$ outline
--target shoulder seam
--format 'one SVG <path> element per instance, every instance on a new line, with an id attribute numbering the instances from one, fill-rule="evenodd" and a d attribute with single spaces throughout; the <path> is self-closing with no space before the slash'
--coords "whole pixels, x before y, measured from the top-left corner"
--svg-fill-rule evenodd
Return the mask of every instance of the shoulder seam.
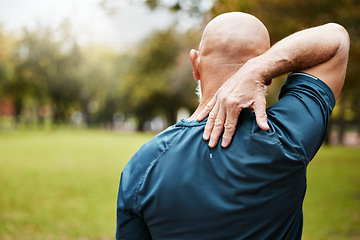
<path id="1" fill-rule="evenodd" d="M 167 148 L 160 152 L 159 156 L 154 159 L 147 168 L 143 176 L 141 177 L 139 182 L 135 190 L 134 194 L 134 198 L 133 211 L 138 214 L 141 215 L 137 208 L 138 193 L 142 187 L 145 180 L 148 174 L 153 167 L 158 161 L 167 151 L 178 139 L 183 133 L 185 130 L 185 128 L 183 128 L 181 132 L 180 130 L 179 132 L 175 138 L 167 147 Z"/>

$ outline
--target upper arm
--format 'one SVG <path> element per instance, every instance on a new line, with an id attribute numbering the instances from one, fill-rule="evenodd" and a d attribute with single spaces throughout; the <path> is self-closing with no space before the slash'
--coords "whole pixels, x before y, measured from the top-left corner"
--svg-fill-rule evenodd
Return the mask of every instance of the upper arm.
<path id="1" fill-rule="evenodd" d="M 143 217 L 135 213 L 129 205 L 132 206 L 132 198 L 133 200 L 132 194 L 125 194 L 128 192 L 123 190 L 124 186 L 123 177 L 123 173 L 121 176 L 119 189 L 117 203 L 117 215 L 116 238 L 118 240 L 136 240 L 138 239 L 151 240 L 151 236 L 147 225 Z"/>
<path id="2" fill-rule="evenodd" d="M 129 213 L 130 212 L 123 211 L 119 211 L 119 208 L 117 214 L 117 218 L 116 239 L 119 240 L 136 240 L 141 239 L 146 240 L 150 240 L 152 239 L 150 233 L 146 224 L 144 220 L 141 216 Z"/>
<path id="3" fill-rule="evenodd" d="M 329 37 L 330 35 L 332 41 L 337 41 L 339 47 L 333 57 L 326 61 L 313 67 L 301 71 L 308 73 L 317 77 L 326 83 L 330 87 L 334 94 L 336 99 L 337 99 L 344 83 L 346 72 L 350 43 L 349 36 L 345 28 L 338 24 L 332 23 L 324 25 L 324 30 Z"/>
<path id="4" fill-rule="evenodd" d="M 293 153 L 304 157 L 308 163 L 317 152 L 323 141 L 326 132 L 329 119 L 333 108 L 335 104 L 334 96 L 331 89 L 322 81 L 313 76 L 302 73 L 294 73 L 289 76 L 282 89 L 280 95 L 280 100 L 267 110 L 270 125 L 275 129 L 284 148 Z"/>

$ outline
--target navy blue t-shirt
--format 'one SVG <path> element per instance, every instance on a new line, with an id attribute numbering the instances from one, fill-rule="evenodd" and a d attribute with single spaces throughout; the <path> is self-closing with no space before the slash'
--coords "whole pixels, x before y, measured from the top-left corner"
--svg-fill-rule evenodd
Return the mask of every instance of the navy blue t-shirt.
<path id="1" fill-rule="evenodd" d="M 318 150 L 323 141 L 330 115 L 335 104 L 334 96 L 331 90 L 325 83 L 313 76 L 302 73 L 292 73 L 287 79 L 281 90 L 279 101 L 267 110 L 270 129 L 266 131 L 261 130 L 256 123 L 254 114 L 246 108 L 241 113 L 231 145 L 227 148 L 222 148 L 219 143 L 215 148 L 209 148 L 207 143 L 202 137 L 206 120 L 201 122 L 182 120 L 161 133 L 142 146 L 125 167 L 121 176 L 117 207 L 117 239 L 129 240 L 134 239 L 198 240 L 267 239 L 301 239 L 303 217 L 302 206 L 306 188 L 306 167 Z"/>

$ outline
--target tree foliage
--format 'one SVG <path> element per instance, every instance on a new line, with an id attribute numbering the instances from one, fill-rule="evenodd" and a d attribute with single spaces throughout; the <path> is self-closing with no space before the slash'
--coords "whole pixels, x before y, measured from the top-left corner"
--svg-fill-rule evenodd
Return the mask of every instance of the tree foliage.
<path id="1" fill-rule="evenodd" d="M 127 114 L 132 114 L 137 116 L 139 121 L 139 128 L 141 129 L 145 121 L 149 120 L 158 115 L 165 115 L 170 123 L 174 123 L 176 119 L 176 113 L 179 108 L 186 107 L 192 110 L 195 108 L 195 94 L 188 94 L 193 93 L 196 85 L 191 75 L 191 67 L 188 58 L 188 53 L 190 48 L 194 43 L 194 37 L 191 37 L 191 33 L 187 34 L 179 34 L 173 29 L 169 29 L 164 31 L 156 32 L 140 44 L 139 51 L 135 53 L 131 60 L 132 62 L 129 69 L 120 86 L 122 99 L 126 105 L 124 108 Z"/>
<path id="2" fill-rule="evenodd" d="M 8 43 L 12 38 L 0 30 L 1 36 L 0 42 L 3 47 L 0 65 L 0 108 L 2 99 L 10 100 L 14 107 L 14 114 L 17 123 L 40 123 L 50 119 L 54 123 L 68 123 L 72 120 L 89 125 L 96 124 L 107 124 L 113 121 L 114 114 L 123 114 L 127 117 L 135 117 L 138 121 L 138 128 L 143 129 L 144 123 L 159 115 L 164 116 L 170 124 L 175 122 L 178 109 L 185 107 L 191 111 L 196 107 L 195 82 L 192 77 L 192 70 L 188 56 L 190 48 L 198 44 L 199 36 L 197 32 L 191 31 L 180 33 L 174 28 L 156 32 L 151 35 L 135 48 L 131 48 L 123 53 L 118 53 L 113 50 L 95 46 L 79 46 L 75 38 L 71 33 L 71 27 L 65 22 L 57 29 L 53 29 L 39 26 L 32 30 L 25 29 L 20 37 L 13 41 L 11 48 Z"/>
<path id="3" fill-rule="evenodd" d="M 85 122 L 90 122 L 89 103 L 94 102 L 102 103 L 114 87 L 109 85 L 109 79 L 114 78 L 115 72 L 111 67 L 115 64 L 113 60 L 115 57 L 114 53 L 104 55 L 106 51 L 99 48 L 83 49 L 77 44 L 75 37 L 71 35 L 71 30 L 65 21 L 57 30 L 39 26 L 33 30 L 24 29 L 21 37 L 15 41 L 13 45 L 2 48 L 6 53 L 3 57 L 0 64 L 0 81 L 1 91 L 0 99 L 6 98 L 11 100 L 14 106 L 16 122 L 21 123 L 25 113 L 31 111 L 32 118 L 26 117 L 25 121 L 41 122 L 46 118 L 51 118 L 54 123 L 68 123 L 73 111 L 80 111 Z M 6 42 L 8 37 L 3 31 L 1 42 Z M 41 109 L 47 109 L 46 113 Z"/>

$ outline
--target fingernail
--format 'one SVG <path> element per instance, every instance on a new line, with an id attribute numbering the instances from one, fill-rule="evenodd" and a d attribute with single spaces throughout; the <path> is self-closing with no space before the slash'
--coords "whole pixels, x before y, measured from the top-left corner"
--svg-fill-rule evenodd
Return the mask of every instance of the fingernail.
<path id="1" fill-rule="evenodd" d="M 223 147 L 225 148 L 229 146 L 232 140 L 232 137 L 225 137 L 227 138 L 223 138 L 222 148 Z"/>
<path id="2" fill-rule="evenodd" d="M 210 135 L 209 134 L 208 132 L 204 132 L 203 135 L 203 139 L 205 140 L 209 140 Z"/>
<path id="3" fill-rule="evenodd" d="M 223 137 L 222 143 L 222 147 L 225 147 L 223 148 L 227 147 L 228 143 L 228 139 L 224 139 Z"/>

